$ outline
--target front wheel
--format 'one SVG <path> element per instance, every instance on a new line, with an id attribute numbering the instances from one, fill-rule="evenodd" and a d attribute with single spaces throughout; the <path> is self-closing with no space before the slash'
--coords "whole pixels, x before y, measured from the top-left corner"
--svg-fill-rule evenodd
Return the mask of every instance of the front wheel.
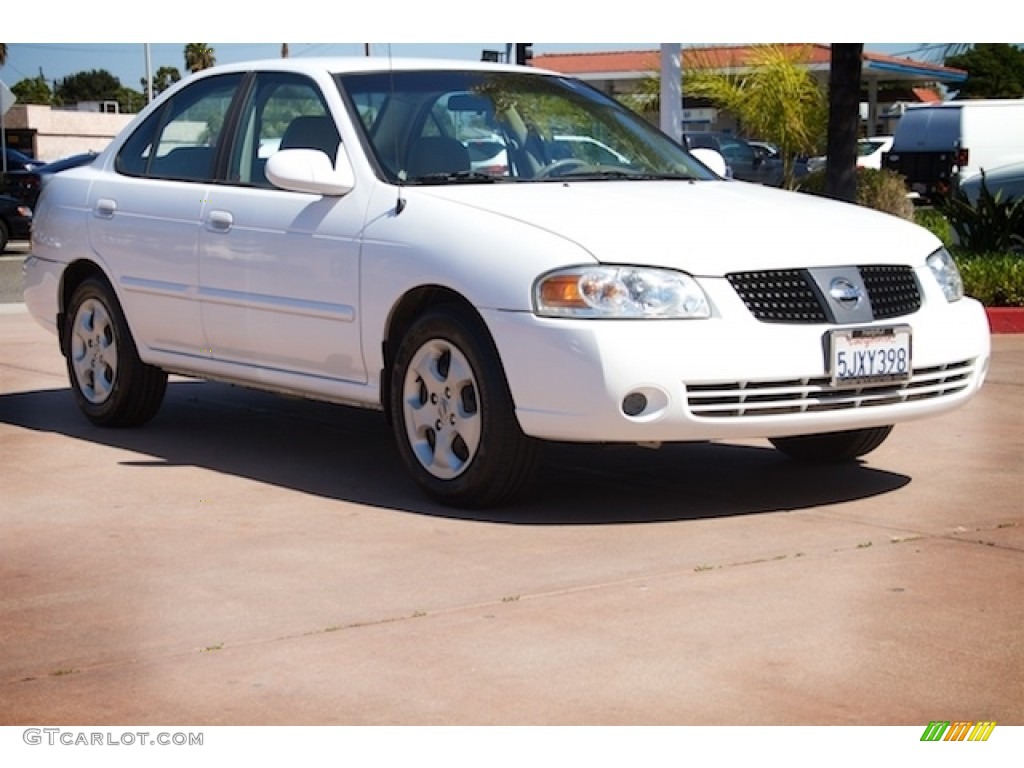
<path id="1" fill-rule="evenodd" d="M 64 338 L 66 347 L 65 352 L 70 382 L 79 407 L 88 419 L 99 426 L 125 427 L 142 425 L 153 417 L 163 401 L 167 382 L 166 372 L 141 362 L 117 298 L 106 282 L 94 277 L 85 280 L 75 289 L 68 307 Z"/>
<path id="2" fill-rule="evenodd" d="M 769 439 L 776 448 L 793 459 L 818 463 L 834 463 L 854 460 L 874 450 L 882 444 L 894 428 L 890 425 L 880 427 L 828 433 Z"/>
<path id="3" fill-rule="evenodd" d="M 512 399 L 493 344 L 477 319 L 460 307 L 450 306 L 429 311 L 414 323 L 397 349 L 393 363 L 390 388 L 391 423 L 402 459 L 420 487 L 431 497 L 447 505 L 476 508 L 493 506 L 510 500 L 528 484 L 536 468 L 537 444 L 522 433 L 514 413 Z"/>

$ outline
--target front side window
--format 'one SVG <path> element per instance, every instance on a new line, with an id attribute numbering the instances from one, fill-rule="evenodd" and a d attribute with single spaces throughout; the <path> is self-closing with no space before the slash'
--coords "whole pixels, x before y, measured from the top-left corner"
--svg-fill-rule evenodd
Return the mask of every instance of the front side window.
<path id="1" fill-rule="evenodd" d="M 240 73 L 207 78 L 185 88 L 168 101 L 137 128 L 118 153 L 116 168 L 121 174 L 151 178 L 197 181 L 210 181 L 214 176 L 215 158 L 230 107 L 243 77 Z"/>
<path id="2" fill-rule="evenodd" d="M 319 149 L 335 161 L 340 140 L 337 128 L 315 83 L 302 76 L 289 73 L 268 73 L 259 75 L 242 112 L 238 140 L 232 150 L 227 177 L 234 182 L 263 187 L 272 187 L 265 175 L 266 160 L 280 149 L 296 148 Z"/>
<path id="3" fill-rule="evenodd" d="M 393 71 L 389 72 L 338 74 L 337 81 L 365 133 L 366 142 L 385 179 L 394 183 L 427 184 L 498 181 L 533 182 L 571 177 L 575 180 L 674 178 L 714 178 L 683 149 L 619 103 L 572 78 L 498 71 Z"/>

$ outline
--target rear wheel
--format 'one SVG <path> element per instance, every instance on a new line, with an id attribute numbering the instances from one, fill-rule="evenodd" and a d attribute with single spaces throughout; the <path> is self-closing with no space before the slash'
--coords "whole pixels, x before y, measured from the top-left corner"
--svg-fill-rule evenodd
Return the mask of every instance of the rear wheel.
<path id="1" fill-rule="evenodd" d="M 167 373 L 141 362 L 119 303 L 109 285 L 101 279 L 93 277 L 85 280 L 76 288 L 69 303 L 64 336 L 66 348 L 65 352 L 70 381 L 78 406 L 90 421 L 101 426 L 138 426 L 150 420 L 157 413 L 166 392 Z"/>
<path id="2" fill-rule="evenodd" d="M 514 413 L 511 396 L 493 345 L 475 317 L 455 305 L 429 311 L 414 323 L 399 346 L 393 362 L 390 397 L 391 421 L 402 459 L 419 486 L 433 498 L 447 505 L 478 508 L 496 505 L 510 500 L 528 484 L 536 467 L 537 444 L 522 433 Z"/>
<path id="3" fill-rule="evenodd" d="M 792 458 L 804 461 L 820 463 L 834 463 L 854 460 L 874 450 L 881 445 L 894 428 L 890 425 L 875 428 L 771 439 L 770 442 L 779 450 Z"/>

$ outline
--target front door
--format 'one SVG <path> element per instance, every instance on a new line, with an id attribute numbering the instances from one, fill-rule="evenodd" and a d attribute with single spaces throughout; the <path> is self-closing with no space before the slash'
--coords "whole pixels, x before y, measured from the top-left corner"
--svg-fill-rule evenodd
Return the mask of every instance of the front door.
<path id="1" fill-rule="evenodd" d="M 358 189 L 341 198 L 285 191 L 271 186 L 263 172 L 267 157 L 280 149 L 303 147 L 324 150 L 333 160 L 339 151 L 339 135 L 316 83 L 298 74 L 267 73 L 257 76 L 241 115 L 228 169 L 228 183 L 212 188 L 202 208 L 199 273 L 202 320 L 213 360 L 246 368 L 246 374 L 300 389 L 323 390 L 326 379 L 365 382 L 357 319 L 359 288 L 359 237 L 363 207 Z"/>

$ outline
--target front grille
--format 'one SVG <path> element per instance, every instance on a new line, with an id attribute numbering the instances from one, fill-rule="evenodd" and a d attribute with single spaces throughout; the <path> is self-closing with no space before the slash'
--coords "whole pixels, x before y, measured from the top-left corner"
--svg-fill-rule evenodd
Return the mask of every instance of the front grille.
<path id="1" fill-rule="evenodd" d="M 862 266 L 859 271 L 867 289 L 875 319 L 886 319 L 912 314 L 921 308 L 921 296 L 911 268 L 897 266 Z"/>
<path id="2" fill-rule="evenodd" d="M 727 274 L 726 278 L 755 318 L 762 322 L 792 324 L 815 324 L 837 322 L 828 301 L 817 288 L 810 270 L 768 270 Z M 873 265 L 849 268 L 859 272 L 867 291 L 874 319 L 889 319 L 911 314 L 921 307 L 920 291 L 912 269 L 907 266 Z"/>
<path id="3" fill-rule="evenodd" d="M 805 378 L 791 380 L 726 382 L 686 386 L 688 407 L 694 416 L 709 419 L 768 416 L 866 408 L 940 398 L 953 395 L 967 388 L 974 372 L 975 360 L 964 360 L 946 365 L 915 370 L 910 380 L 898 384 L 839 388 L 832 387 L 828 377 Z"/>
<path id="4" fill-rule="evenodd" d="M 822 323 L 828 320 L 818 295 L 804 270 L 776 270 L 728 274 L 727 278 L 754 316 L 764 322 L 789 323 Z"/>

